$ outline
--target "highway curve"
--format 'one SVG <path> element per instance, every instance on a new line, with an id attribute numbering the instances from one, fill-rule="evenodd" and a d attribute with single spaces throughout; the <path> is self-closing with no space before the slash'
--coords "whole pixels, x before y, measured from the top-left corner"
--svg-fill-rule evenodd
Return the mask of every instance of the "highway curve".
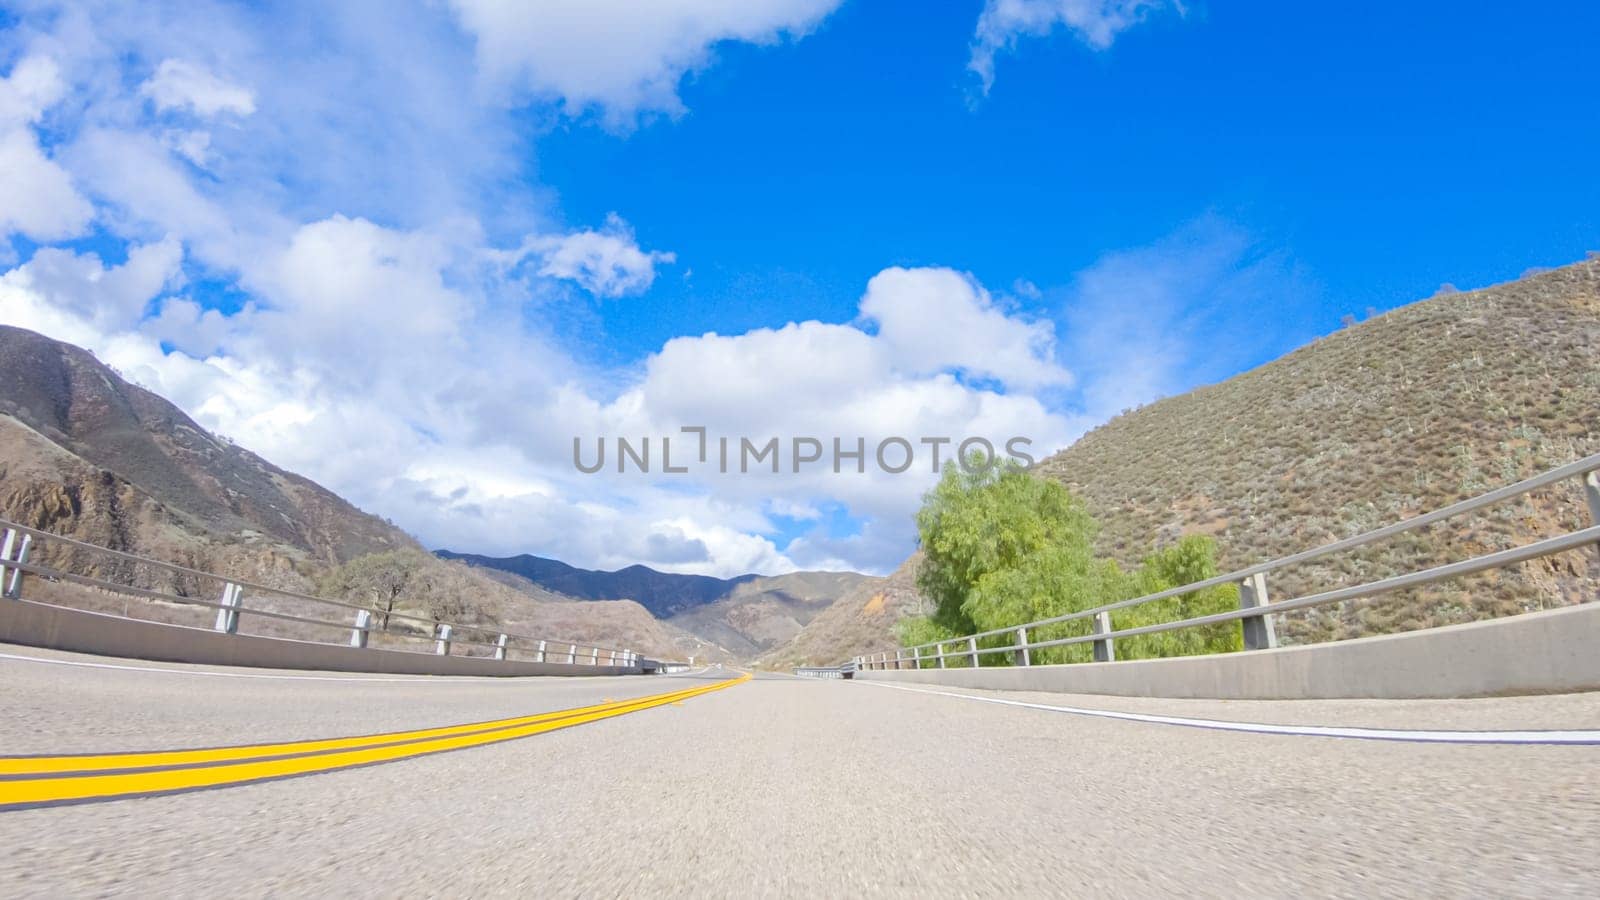
<path id="1" fill-rule="evenodd" d="M 442 894 L 569 896 L 1109 895 L 1600 896 L 1600 747 L 1589 745 L 1442 743 L 1242 732 L 1082 714 L 1093 709 L 1214 722 L 1497 733 L 1511 730 L 1568 734 L 1600 727 L 1600 695 L 1455 701 L 1244 703 L 925 691 L 714 670 L 669 677 L 493 680 L 266 672 L 118 661 L 0 645 L 0 894 L 8 897 L 100 894 L 412 896 Z M 999 699 L 1078 709 L 1074 712 L 988 702 Z"/>

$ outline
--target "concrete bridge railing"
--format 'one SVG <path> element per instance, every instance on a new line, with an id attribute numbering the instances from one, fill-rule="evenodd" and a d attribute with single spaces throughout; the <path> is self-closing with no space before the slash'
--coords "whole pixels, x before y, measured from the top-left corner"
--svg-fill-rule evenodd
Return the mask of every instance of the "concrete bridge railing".
<path id="1" fill-rule="evenodd" d="M 631 650 L 545 636 L 525 635 L 476 624 L 447 621 L 279 589 L 111 549 L 0 519 L 0 641 L 107 655 L 209 664 L 421 674 L 521 675 L 532 674 L 626 674 L 660 670 L 661 666 Z M 137 568 L 158 571 L 184 590 L 154 590 L 80 572 L 87 560 L 100 561 L 103 570 L 131 572 Z M 135 600 L 148 615 L 172 617 L 181 609 L 213 619 L 210 629 L 132 615 Z M 54 596 L 24 599 L 24 586 L 36 583 Z M 52 566 L 38 562 L 46 549 L 69 564 Z M 115 607 L 121 603 L 122 614 L 82 606 Z M 241 625 L 254 623 L 260 633 L 241 632 Z M 68 597 L 61 586 L 83 589 Z"/>

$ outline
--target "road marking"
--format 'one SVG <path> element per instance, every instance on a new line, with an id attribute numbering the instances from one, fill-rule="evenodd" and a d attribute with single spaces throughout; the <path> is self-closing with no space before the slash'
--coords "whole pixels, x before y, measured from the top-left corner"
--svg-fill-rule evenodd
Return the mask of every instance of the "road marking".
<path id="1" fill-rule="evenodd" d="M 751 680 L 748 673 L 729 679 L 692 688 L 623 701 L 508 720 L 350 738 L 203 750 L 81 756 L 0 758 L 0 769 L 14 776 L 0 782 L 0 810 L 155 795 L 235 785 L 338 770 L 499 743 L 635 712 L 717 691 Z"/>
<path id="2" fill-rule="evenodd" d="M 141 751 L 110 754 L 88 754 L 17 756 L 0 758 L 0 779 L 55 774 L 78 774 L 228 763 L 415 742 L 429 739 L 494 731 L 602 711 L 614 707 L 631 706 L 643 700 L 660 699 L 681 702 L 678 698 L 697 689 L 691 688 L 617 702 L 609 697 L 600 704 L 545 713 L 451 726 L 348 737 L 182 750 Z"/>
<path id="3" fill-rule="evenodd" d="M 1098 709 L 1054 705 L 921 688 L 865 680 L 860 683 L 878 687 L 1008 706 L 1100 718 L 1236 732 L 1277 735 L 1445 744 L 1589 745 L 1600 744 L 1600 730 L 1534 730 L 1512 731 L 1418 730 L 1302 725 L 1281 725 L 1122 712 Z"/>

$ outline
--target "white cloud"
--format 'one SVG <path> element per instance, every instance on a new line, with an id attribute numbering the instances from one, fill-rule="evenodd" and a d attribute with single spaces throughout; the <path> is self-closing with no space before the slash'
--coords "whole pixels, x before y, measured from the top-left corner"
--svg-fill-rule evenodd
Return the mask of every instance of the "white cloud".
<path id="1" fill-rule="evenodd" d="M 194 180 L 155 135 L 93 126 L 79 133 L 60 156 L 99 203 L 100 214 L 116 232 L 131 239 L 146 240 L 169 234 L 179 236 L 203 262 L 230 270 L 263 254 L 259 233 L 282 226 L 271 212 L 253 207 L 235 207 L 206 195 L 204 185 Z"/>
<path id="2" fill-rule="evenodd" d="M 977 23 L 968 69 L 980 77 L 983 91 L 986 95 L 994 83 L 996 55 L 1013 47 L 1020 37 L 1044 37 L 1059 27 L 1064 27 L 1083 43 L 1096 50 L 1109 49 L 1118 34 L 1144 20 L 1152 12 L 1170 4 L 1181 13 L 1185 10 L 1180 2 L 1164 0 L 987 0 Z"/>
<path id="3" fill-rule="evenodd" d="M 493 85 L 561 99 L 571 114 L 598 107 L 613 124 L 626 124 L 640 111 L 681 112 L 677 88 L 684 75 L 709 65 L 715 45 L 726 40 L 763 44 L 807 34 L 840 4 L 841 0 L 660 0 L 646 4 L 621 0 L 543 0 L 532 4 L 516 0 L 449 0 L 464 28 L 475 37 L 479 67 Z"/>
<path id="4" fill-rule="evenodd" d="M 162 61 L 150 78 L 141 85 L 139 94 L 150 99 L 158 110 L 185 109 L 201 117 L 211 117 L 223 112 L 239 116 L 249 116 L 255 112 L 255 96 L 248 88 L 228 82 L 201 66 L 186 60 L 169 58 Z"/>
<path id="5" fill-rule="evenodd" d="M 1066 384 L 1072 376 L 1053 361 L 1055 338 L 1053 325 L 1047 321 L 1028 321 L 1008 315 L 974 279 L 948 269 L 916 269 L 890 268 L 871 279 L 861 305 L 861 314 L 878 325 L 880 339 L 888 346 L 899 368 L 913 372 L 957 370 L 972 376 L 996 379 L 1025 389 Z"/>
<path id="6" fill-rule="evenodd" d="M 35 240 L 45 241 L 76 237 L 84 232 L 93 216 L 93 208 L 77 191 L 70 176 L 45 154 L 29 127 L 19 127 L 0 134 L 0 234 L 21 233 Z"/>
<path id="7" fill-rule="evenodd" d="M 148 304 L 161 291 L 181 280 L 182 247 L 176 240 L 167 239 L 157 243 L 133 247 L 123 265 L 107 268 L 93 253 L 80 255 L 64 249 L 41 248 L 29 262 L 1 276 L 0 280 L 15 290 L 37 298 L 45 304 L 81 317 L 103 330 L 119 330 L 134 327 L 143 317 Z"/>
<path id="8" fill-rule="evenodd" d="M 37 122 L 46 110 L 55 105 L 62 97 L 65 89 L 57 64 L 47 56 L 30 55 L 17 62 L 8 76 L 0 80 L 0 127 Z"/>
<path id="9" fill-rule="evenodd" d="M 40 242 L 76 237 L 86 230 L 93 216 L 93 207 L 78 192 L 69 174 L 46 154 L 32 126 L 63 96 L 64 88 L 57 65 L 48 57 L 29 55 L 18 62 L 6 78 L 0 80 L 0 238 L 17 232 Z"/>
<path id="10" fill-rule="evenodd" d="M 544 276 L 572 281 L 599 297 L 614 297 L 643 292 L 653 283 L 657 263 L 673 263 L 676 257 L 672 252 L 644 251 L 639 248 L 632 230 L 613 212 L 602 230 L 584 230 L 561 235 L 542 235 L 531 238 L 525 243 L 524 252 L 539 258 L 538 273 Z"/>

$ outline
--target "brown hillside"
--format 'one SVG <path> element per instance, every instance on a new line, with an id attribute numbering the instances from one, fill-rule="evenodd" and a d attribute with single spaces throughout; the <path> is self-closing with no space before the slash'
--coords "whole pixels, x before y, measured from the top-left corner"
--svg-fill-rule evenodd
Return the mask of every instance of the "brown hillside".
<path id="1" fill-rule="evenodd" d="M 735 658 L 748 660 L 794 638 L 806 625 L 864 582 L 875 580 L 855 572 L 796 572 L 784 575 L 758 577 L 736 584 L 728 594 L 710 603 L 673 615 L 667 622 L 724 649 Z"/>
<path id="2" fill-rule="evenodd" d="M 925 613 L 923 601 L 915 589 L 915 569 L 922 556 L 916 554 L 888 577 L 866 579 L 818 614 L 789 640 L 758 658 L 758 665 L 770 668 L 788 668 L 801 665 L 830 665 L 852 657 L 894 648 L 893 626 L 901 617 Z"/>
<path id="3" fill-rule="evenodd" d="M 392 525 L 364 513 L 315 483 L 274 466 L 254 454 L 212 436 L 168 401 L 125 380 L 86 351 L 22 329 L 0 325 L 0 411 L 93 468 L 111 473 L 203 531 L 242 536 L 258 535 L 301 550 L 328 564 L 368 553 L 410 545 L 410 539 Z"/>

